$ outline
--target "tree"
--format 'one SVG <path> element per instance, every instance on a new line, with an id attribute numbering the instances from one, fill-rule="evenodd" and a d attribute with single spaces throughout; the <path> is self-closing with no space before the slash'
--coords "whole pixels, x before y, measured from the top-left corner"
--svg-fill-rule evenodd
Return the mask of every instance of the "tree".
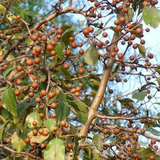
<path id="1" fill-rule="evenodd" d="M 61 0 L 54 4 L 49 4 L 51 9 L 43 12 L 43 15 L 38 16 L 42 11 L 36 11 L 37 17 L 27 16 L 26 12 L 22 15 L 17 13 L 14 8 L 24 7 L 24 2 L 18 1 L 5 1 L 0 2 L 1 23 L 0 34 L 0 114 L 0 159 L 7 160 L 13 159 L 20 160 L 27 160 L 32 159 L 43 160 L 60 160 L 81 159 L 88 160 L 115 159 L 120 160 L 125 159 L 129 160 L 136 159 L 148 160 L 160 159 L 159 152 L 159 121 L 160 119 L 158 106 L 159 104 L 158 99 L 160 80 L 160 66 L 154 62 L 154 54 L 149 52 L 145 45 L 144 35 L 150 31 L 150 27 L 144 28 L 143 21 L 151 27 L 156 28 L 160 21 L 160 12 L 156 7 L 158 0 L 147 0 L 143 1 L 135 0 L 89 0 L 82 4 L 77 5 L 74 0 Z M 86 18 L 82 25 L 78 25 L 72 22 L 73 16 L 78 19 L 78 14 Z M 70 19 L 69 23 L 63 23 L 54 20 L 62 15 L 65 22 L 66 14 Z M 137 83 L 133 84 L 132 76 Z M 32 3 L 32 8 L 37 5 Z M 29 5 L 32 1 L 27 1 Z M 133 90 L 131 85 L 135 85 Z"/>

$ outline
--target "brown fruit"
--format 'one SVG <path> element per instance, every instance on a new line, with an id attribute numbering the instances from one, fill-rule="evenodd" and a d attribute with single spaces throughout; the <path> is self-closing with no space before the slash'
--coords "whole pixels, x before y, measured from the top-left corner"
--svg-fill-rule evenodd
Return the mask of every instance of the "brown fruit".
<path id="1" fill-rule="evenodd" d="M 38 39 L 37 35 L 31 35 L 31 40 L 33 41 L 37 41 Z"/>
<path id="2" fill-rule="evenodd" d="M 114 131 L 115 136 L 116 135 L 120 133 L 120 129 L 119 128 L 115 128 Z"/>
<path id="3" fill-rule="evenodd" d="M 45 96 L 46 94 L 46 90 L 41 90 L 40 93 L 41 96 Z"/>
<path id="4" fill-rule="evenodd" d="M 29 138 L 25 138 L 25 140 L 24 140 L 26 144 L 30 143 L 30 139 Z"/>
<path id="5" fill-rule="evenodd" d="M 32 132 L 35 137 L 38 133 L 39 132 L 35 129 L 33 129 Z"/>
<path id="6" fill-rule="evenodd" d="M 20 95 L 20 91 L 19 90 L 15 90 L 14 92 L 15 96 L 19 96 Z"/>
<path id="7" fill-rule="evenodd" d="M 55 95 L 55 93 L 53 92 L 49 92 L 48 95 L 49 98 L 53 98 Z"/>
<path id="8" fill-rule="evenodd" d="M 78 74 L 83 75 L 85 71 L 83 71 L 85 70 L 81 68 L 78 70 Z"/>
<path id="9" fill-rule="evenodd" d="M 53 45 L 52 44 L 48 44 L 46 49 L 49 51 L 52 51 L 53 47 Z"/>
<path id="10" fill-rule="evenodd" d="M 72 149 L 73 148 L 73 144 L 72 143 L 68 143 L 67 146 L 68 149 Z"/>
<path id="11" fill-rule="evenodd" d="M 26 64 L 28 65 L 26 66 L 30 66 L 34 64 L 33 63 L 32 59 L 27 59 Z"/>
<path id="12" fill-rule="evenodd" d="M 155 160 L 155 156 L 154 155 L 150 155 L 149 158 L 151 160 Z"/>
<path id="13" fill-rule="evenodd" d="M 65 127 L 66 123 L 66 121 L 61 121 L 60 124 L 62 127 Z"/>
<path id="14" fill-rule="evenodd" d="M 64 64 L 63 67 L 65 70 L 69 69 L 69 64 Z"/>
<path id="15" fill-rule="evenodd" d="M 39 116 L 42 120 L 44 117 L 44 113 L 39 113 Z"/>
<path id="16" fill-rule="evenodd" d="M 84 35 L 88 35 L 90 31 L 89 32 L 89 28 L 84 28 L 82 32 L 83 32 Z"/>
<path id="17" fill-rule="evenodd" d="M 56 109 L 58 105 L 56 104 L 58 103 L 53 102 L 50 107 L 53 109 Z"/>
<path id="18" fill-rule="evenodd" d="M 103 129 L 103 131 L 101 131 L 105 134 L 108 134 L 109 133 L 108 129 Z"/>
<path id="19" fill-rule="evenodd" d="M 37 122 L 35 121 L 33 121 L 32 124 L 33 126 L 37 126 Z"/>
<path id="20" fill-rule="evenodd" d="M 44 136 L 48 136 L 49 132 L 48 130 L 44 130 L 43 133 Z"/>

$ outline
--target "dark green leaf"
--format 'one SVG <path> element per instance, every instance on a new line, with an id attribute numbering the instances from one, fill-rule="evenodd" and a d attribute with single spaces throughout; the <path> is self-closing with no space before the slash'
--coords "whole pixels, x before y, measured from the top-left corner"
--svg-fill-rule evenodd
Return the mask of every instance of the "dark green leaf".
<path id="1" fill-rule="evenodd" d="M 10 87 L 9 88 L 4 91 L 3 90 L 2 97 L 2 103 L 3 107 L 7 110 L 15 117 L 17 117 L 17 112 L 16 99 L 14 94 L 14 90 Z"/>
<path id="2" fill-rule="evenodd" d="M 69 29 L 63 34 L 62 39 L 63 42 L 66 46 L 69 45 L 69 37 L 71 37 L 73 35 L 74 31 L 71 27 L 70 29 Z"/>
<path id="3" fill-rule="evenodd" d="M 133 94 L 132 97 L 133 98 L 141 101 L 144 100 L 145 96 L 145 92 L 137 92 Z"/>
<path id="4" fill-rule="evenodd" d="M 98 60 L 97 51 L 96 47 L 92 46 L 90 47 L 86 50 L 86 51 L 84 55 L 84 60 L 87 64 L 91 65 L 95 65 L 96 64 Z"/>
<path id="5" fill-rule="evenodd" d="M 62 92 L 60 92 L 60 95 L 58 97 L 58 106 L 55 110 L 56 115 L 57 115 L 56 119 L 60 121 L 63 120 L 65 120 L 68 116 L 70 112 L 70 107 L 67 101 L 66 100 L 66 95 Z"/>
<path id="6" fill-rule="evenodd" d="M 57 44 L 55 48 L 55 50 L 57 54 L 58 58 L 63 59 L 64 55 L 63 56 L 63 51 L 65 47 L 65 44 L 62 42 L 61 42 Z"/>
<path id="7" fill-rule="evenodd" d="M 72 100 L 74 101 L 69 101 L 69 104 L 76 110 L 77 114 L 77 116 L 78 120 L 84 124 L 85 124 L 88 118 L 88 110 L 86 105 L 84 105 L 86 104 L 81 101 L 77 99 Z"/>
<path id="8" fill-rule="evenodd" d="M 157 8 L 153 7 L 144 7 L 142 11 L 142 13 L 143 19 L 146 24 L 148 24 L 154 28 L 158 27 L 158 26 L 160 22 L 160 12 Z"/>
<path id="9" fill-rule="evenodd" d="M 44 152 L 44 160 L 64 160 L 65 158 L 65 148 L 62 140 L 60 139 L 54 139 L 50 141 L 47 146 L 46 150 Z"/>
<path id="10" fill-rule="evenodd" d="M 145 130 L 148 131 L 152 134 L 156 136 L 160 136 L 160 131 L 157 130 L 153 128 L 149 128 Z"/>

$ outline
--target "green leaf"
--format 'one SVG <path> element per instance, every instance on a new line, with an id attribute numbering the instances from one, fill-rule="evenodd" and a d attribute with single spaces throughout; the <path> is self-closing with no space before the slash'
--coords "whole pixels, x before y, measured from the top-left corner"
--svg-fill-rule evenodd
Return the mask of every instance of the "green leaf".
<path id="1" fill-rule="evenodd" d="M 146 87 L 152 85 L 156 85 L 154 82 L 150 82 L 142 86 L 139 90 L 141 92 L 144 90 L 146 90 Z"/>
<path id="2" fill-rule="evenodd" d="M 65 148 L 62 140 L 60 139 L 54 139 L 50 141 L 47 146 L 46 150 L 44 152 L 44 160 L 64 160 L 65 158 Z"/>
<path id="3" fill-rule="evenodd" d="M 42 120 L 39 116 L 39 113 L 37 112 L 33 112 L 29 114 L 26 118 L 26 124 L 27 124 L 29 128 L 33 128 L 35 127 L 31 124 L 35 121 L 37 122 L 37 126 L 41 126 L 42 122 Z"/>
<path id="4" fill-rule="evenodd" d="M 9 88 L 4 91 L 3 90 L 2 97 L 2 106 L 8 111 L 15 117 L 17 117 L 17 113 L 16 98 L 15 97 L 13 88 L 9 87 Z"/>
<path id="5" fill-rule="evenodd" d="M 69 29 L 64 33 L 62 37 L 62 41 L 66 46 L 69 45 L 69 37 L 73 35 L 74 31 L 71 27 L 70 29 Z"/>
<path id="6" fill-rule="evenodd" d="M 0 128 L 0 140 L 2 140 L 4 136 L 5 132 L 5 128 L 6 129 L 8 124 L 9 124 L 10 121 L 9 120 L 5 122 Z"/>
<path id="7" fill-rule="evenodd" d="M 160 22 L 160 12 L 157 8 L 151 7 L 144 7 L 142 11 L 142 14 L 144 22 L 148 25 L 148 24 L 154 28 L 157 28 Z"/>
<path id="8" fill-rule="evenodd" d="M 127 21 L 131 21 L 134 15 L 134 10 L 133 12 L 132 7 L 131 9 L 129 6 L 128 11 L 125 15 L 125 20 Z"/>
<path id="9" fill-rule="evenodd" d="M 142 149 L 137 152 L 140 152 L 141 156 L 143 160 L 147 160 L 149 156 L 149 155 L 153 154 L 153 151 L 149 148 L 140 148 Z"/>
<path id="10" fill-rule="evenodd" d="M 16 132 L 15 131 L 12 137 L 11 142 L 13 146 L 17 151 L 19 153 L 23 150 L 26 144 L 24 141 L 17 136 Z"/>
<path id="11" fill-rule="evenodd" d="M 63 120 L 65 120 L 68 116 L 70 112 L 70 107 L 67 101 L 66 100 L 66 95 L 62 92 L 61 91 L 58 97 L 58 106 L 55 110 L 56 115 L 57 115 L 56 119 L 60 121 Z"/>
<path id="12" fill-rule="evenodd" d="M 132 97 L 133 98 L 141 101 L 144 100 L 145 96 L 145 92 L 137 92 L 133 94 Z"/>
<path id="13" fill-rule="evenodd" d="M 138 47 L 139 51 L 143 58 L 144 56 L 145 58 L 145 55 L 146 51 L 144 46 L 139 44 L 138 43 Z"/>
<path id="14" fill-rule="evenodd" d="M 96 134 L 94 135 L 92 141 L 93 139 L 93 142 L 98 150 L 102 149 L 103 144 L 104 140 L 104 136 L 101 134 Z"/>
<path id="15" fill-rule="evenodd" d="M 145 130 L 148 131 L 152 134 L 156 136 L 160 136 L 160 131 L 157 130 L 153 128 L 149 128 Z"/>
<path id="16" fill-rule="evenodd" d="M 45 141 L 47 138 L 48 140 L 49 134 L 46 136 L 43 135 L 38 133 L 35 137 L 32 132 L 32 131 L 27 134 L 27 135 L 30 139 L 31 142 L 36 143 L 41 143 Z M 43 128 L 43 130 L 47 130 L 48 132 L 48 129 L 47 128 Z"/>
<path id="17" fill-rule="evenodd" d="M 54 119 L 48 119 L 44 121 L 44 124 L 50 132 L 53 131 L 54 126 L 55 128 L 56 123 Z"/>
<path id="18" fill-rule="evenodd" d="M 78 120 L 84 124 L 85 124 L 88 118 L 88 110 L 86 105 L 84 105 L 86 104 L 81 101 L 77 99 L 72 100 L 74 101 L 68 101 L 71 106 L 76 110 L 77 114 L 77 116 Z"/>
<path id="19" fill-rule="evenodd" d="M 55 48 L 55 50 L 57 54 L 58 58 L 63 59 L 64 55 L 63 56 L 63 51 L 65 47 L 65 44 L 62 42 L 61 42 L 57 44 Z"/>
<path id="20" fill-rule="evenodd" d="M 33 109 L 33 106 L 31 105 L 27 106 L 29 107 L 25 107 L 18 118 L 18 122 L 17 126 L 21 131 L 22 133 L 23 131 L 23 129 L 27 126 L 25 125 L 26 119 L 26 118 L 30 113 Z"/>
<path id="21" fill-rule="evenodd" d="M 97 51 L 96 47 L 92 46 L 90 47 L 86 50 L 86 51 L 84 55 L 84 60 L 87 64 L 91 65 L 95 65 L 96 64 L 98 60 Z"/>

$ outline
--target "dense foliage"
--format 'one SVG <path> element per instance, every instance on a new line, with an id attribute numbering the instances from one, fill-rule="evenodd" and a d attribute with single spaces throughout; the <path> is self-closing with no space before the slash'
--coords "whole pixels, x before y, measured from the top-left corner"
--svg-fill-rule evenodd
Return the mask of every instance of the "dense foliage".
<path id="1" fill-rule="evenodd" d="M 114 159 L 121 160 L 130 160 L 134 159 L 141 160 L 156 160 L 160 159 L 159 146 L 160 138 L 159 121 L 160 123 L 159 99 L 158 95 L 160 90 L 160 66 L 154 59 L 155 55 L 149 51 L 145 45 L 144 34 L 150 33 L 150 28 L 154 28 L 158 27 L 160 20 L 160 12 L 156 7 L 158 0 L 90 0 L 86 1 L 74 0 L 59 0 L 57 3 L 40 0 L 36 1 L 28 0 L 1 0 L 0 5 L 0 121 L 0 159 L 5 160 L 28 160 L 32 159 L 43 160 L 75 160 L 79 159 L 88 160 Z M 148 25 L 149 27 L 144 27 L 143 22 Z"/>

